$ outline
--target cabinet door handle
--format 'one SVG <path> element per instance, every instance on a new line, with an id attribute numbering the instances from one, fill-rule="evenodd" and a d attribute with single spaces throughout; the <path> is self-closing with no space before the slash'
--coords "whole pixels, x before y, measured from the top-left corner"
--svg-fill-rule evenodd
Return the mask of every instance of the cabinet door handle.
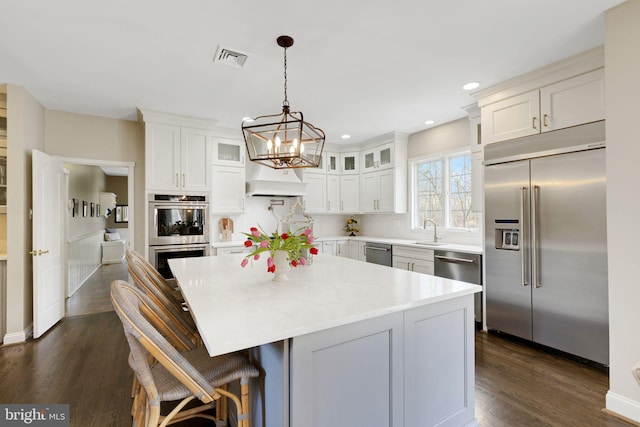
<path id="1" fill-rule="evenodd" d="M 182 174 L 182 185 L 184 188 L 185 184 L 185 174 Z"/>
<path id="2" fill-rule="evenodd" d="M 244 198 L 241 198 L 241 208 L 244 212 L 245 206 L 245 202 Z"/>
<path id="3" fill-rule="evenodd" d="M 341 209 L 343 212 L 344 208 L 344 201 L 341 201 Z"/>
<path id="4" fill-rule="evenodd" d="M 537 122 L 537 117 L 534 116 L 532 119 L 532 125 L 533 129 L 537 129 L 536 120 Z"/>
<path id="5" fill-rule="evenodd" d="M 176 187 L 177 187 L 181 186 L 179 184 L 179 175 L 180 174 L 176 173 Z"/>
<path id="6" fill-rule="evenodd" d="M 327 211 L 330 211 L 331 210 L 330 206 L 330 202 L 328 199 L 327 204 Z"/>
<path id="7" fill-rule="evenodd" d="M 549 115 L 545 114 L 543 116 L 543 125 L 544 127 L 548 127 L 548 121 L 547 123 L 548 116 Z"/>

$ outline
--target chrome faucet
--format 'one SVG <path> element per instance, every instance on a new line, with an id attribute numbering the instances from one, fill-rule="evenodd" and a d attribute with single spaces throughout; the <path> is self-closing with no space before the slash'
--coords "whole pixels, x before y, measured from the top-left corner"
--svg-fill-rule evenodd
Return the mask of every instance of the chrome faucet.
<path id="1" fill-rule="evenodd" d="M 424 219 L 423 228 L 424 229 L 426 230 L 427 226 L 427 223 L 432 223 L 434 228 L 434 230 L 433 243 L 437 243 L 441 238 L 438 236 L 437 235 L 437 226 L 436 222 L 431 219 Z"/>

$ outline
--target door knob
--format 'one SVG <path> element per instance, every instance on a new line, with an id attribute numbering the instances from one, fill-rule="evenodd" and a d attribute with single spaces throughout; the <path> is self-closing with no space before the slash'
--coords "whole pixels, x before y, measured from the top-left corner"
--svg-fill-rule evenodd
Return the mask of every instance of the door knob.
<path id="1" fill-rule="evenodd" d="M 30 251 L 29 254 L 35 256 L 36 256 L 48 253 L 50 252 L 47 250 L 41 250 L 39 249 L 35 251 Z"/>

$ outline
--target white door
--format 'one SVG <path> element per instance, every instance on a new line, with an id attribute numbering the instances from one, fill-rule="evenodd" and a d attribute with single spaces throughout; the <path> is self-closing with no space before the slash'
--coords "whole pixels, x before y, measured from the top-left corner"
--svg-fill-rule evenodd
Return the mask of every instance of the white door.
<path id="1" fill-rule="evenodd" d="M 64 174 L 62 162 L 34 149 L 32 153 L 33 229 L 32 253 L 33 263 L 33 320 L 34 338 L 39 338 L 64 316 L 64 289 L 63 248 L 64 206 L 63 202 Z"/>

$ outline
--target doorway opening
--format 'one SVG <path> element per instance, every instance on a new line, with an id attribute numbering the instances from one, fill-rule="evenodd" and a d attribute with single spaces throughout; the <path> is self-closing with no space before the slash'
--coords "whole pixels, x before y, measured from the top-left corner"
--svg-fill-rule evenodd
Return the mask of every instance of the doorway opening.
<path id="1" fill-rule="evenodd" d="M 134 220 L 136 209 L 134 193 L 134 163 L 57 157 L 65 166 L 65 203 L 69 210 L 63 232 L 65 244 L 64 262 L 65 266 L 65 317 L 96 313 L 112 310 L 109 294 L 109 284 L 116 279 L 127 279 L 127 266 L 114 255 L 112 243 L 114 242 L 124 256 L 124 249 L 135 246 L 135 229 Z M 108 257 L 103 256 L 104 248 L 110 251 Z M 119 241 L 105 241 L 115 238 Z M 110 196 L 115 198 L 115 203 Z"/>

